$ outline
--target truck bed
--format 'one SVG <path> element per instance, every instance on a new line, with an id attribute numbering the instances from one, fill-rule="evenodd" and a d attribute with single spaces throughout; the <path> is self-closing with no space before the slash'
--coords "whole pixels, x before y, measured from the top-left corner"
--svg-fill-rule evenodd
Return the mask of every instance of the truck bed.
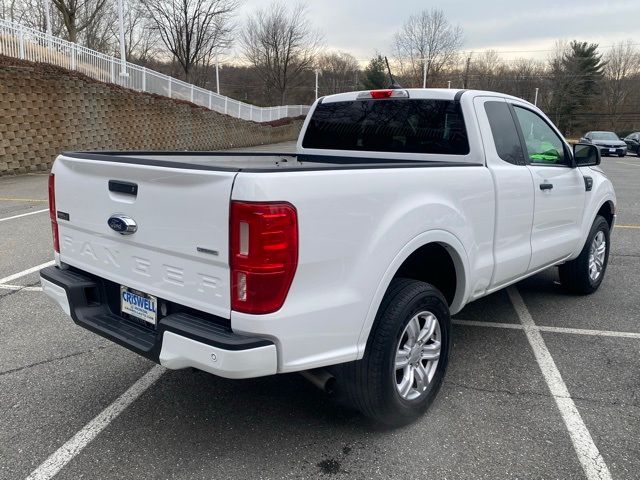
<path id="1" fill-rule="evenodd" d="M 79 160 L 90 160 L 138 165 L 143 165 L 183 169 L 232 172 L 258 172 L 299 171 L 341 169 L 386 168 L 415 167 L 475 166 L 467 162 L 382 159 L 378 158 L 326 155 L 303 155 L 287 153 L 255 152 L 189 152 L 151 151 L 89 151 L 87 152 L 65 152 L 62 156 Z"/>

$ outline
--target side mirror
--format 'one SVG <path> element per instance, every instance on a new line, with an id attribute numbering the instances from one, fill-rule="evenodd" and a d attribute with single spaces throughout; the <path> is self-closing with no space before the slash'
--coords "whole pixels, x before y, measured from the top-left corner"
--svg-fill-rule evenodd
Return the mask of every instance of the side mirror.
<path id="1" fill-rule="evenodd" d="M 582 137 L 584 138 L 580 138 L 579 143 L 591 143 L 591 142 L 588 138 Z"/>
<path id="2" fill-rule="evenodd" d="M 576 167 L 591 166 L 595 166 L 601 164 L 601 157 L 600 150 L 596 145 L 582 143 L 578 143 L 573 145 L 573 154 Z"/>

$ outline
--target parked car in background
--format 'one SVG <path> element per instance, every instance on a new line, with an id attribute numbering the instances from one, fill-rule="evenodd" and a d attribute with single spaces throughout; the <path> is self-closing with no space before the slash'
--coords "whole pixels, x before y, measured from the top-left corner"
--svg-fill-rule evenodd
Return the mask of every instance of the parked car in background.
<path id="1" fill-rule="evenodd" d="M 616 133 L 607 131 L 595 131 L 591 132 L 588 132 L 584 137 L 580 139 L 580 142 L 584 142 L 591 143 L 599 147 L 602 156 L 613 155 L 617 155 L 620 157 L 624 157 L 627 152 L 627 143 L 619 138 Z"/>
<path id="2" fill-rule="evenodd" d="M 628 152 L 632 152 L 640 155 L 640 132 L 635 132 L 630 134 L 624 138 L 624 142 L 626 143 Z"/>

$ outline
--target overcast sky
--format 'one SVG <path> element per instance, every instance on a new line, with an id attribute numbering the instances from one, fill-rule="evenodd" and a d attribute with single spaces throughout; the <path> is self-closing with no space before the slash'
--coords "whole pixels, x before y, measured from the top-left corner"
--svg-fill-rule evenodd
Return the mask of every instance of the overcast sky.
<path id="1" fill-rule="evenodd" d="M 324 33 L 325 45 L 331 49 L 348 51 L 362 61 L 369 59 L 377 49 L 384 54 L 391 54 L 392 37 L 409 15 L 426 8 L 436 7 L 442 9 L 450 22 L 462 26 L 464 33 L 464 49 L 471 51 L 493 49 L 504 52 L 505 58 L 524 57 L 546 58 L 548 53 L 537 50 L 552 50 L 556 39 L 579 39 L 598 43 L 604 46 L 623 40 L 631 39 L 640 45 L 640 0 L 615 0 L 611 1 L 577 0 L 451 0 L 444 2 L 430 2 L 415 0 L 307 0 L 311 20 Z M 253 10 L 269 5 L 271 0 L 245 0 L 239 15 L 239 21 Z"/>

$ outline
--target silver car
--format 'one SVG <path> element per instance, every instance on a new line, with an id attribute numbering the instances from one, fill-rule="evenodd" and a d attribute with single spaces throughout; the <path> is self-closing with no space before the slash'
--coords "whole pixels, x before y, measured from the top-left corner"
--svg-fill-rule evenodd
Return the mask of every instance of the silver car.
<path id="1" fill-rule="evenodd" d="M 620 157 L 624 157 L 627 153 L 627 144 L 618 137 L 616 133 L 608 131 L 593 131 L 586 134 L 579 141 L 593 144 L 599 147 L 602 156 L 617 155 Z"/>

